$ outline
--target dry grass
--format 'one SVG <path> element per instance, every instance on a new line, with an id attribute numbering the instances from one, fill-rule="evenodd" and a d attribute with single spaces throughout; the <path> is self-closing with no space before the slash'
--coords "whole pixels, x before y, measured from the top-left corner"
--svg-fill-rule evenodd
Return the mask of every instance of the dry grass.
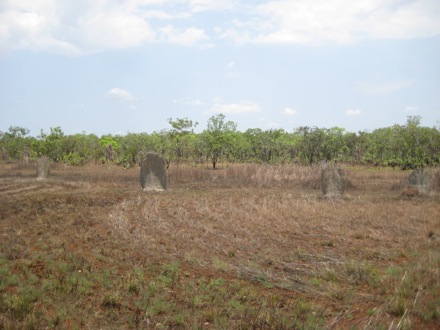
<path id="1" fill-rule="evenodd" d="M 433 176 L 433 180 L 432 187 L 434 191 L 440 192 L 440 168 L 437 168 L 434 172 Z"/>
<path id="2" fill-rule="evenodd" d="M 440 210 L 438 194 L 414 195 L 403 193 L 408 172 L 345 166 L 349 188 L 341 199 L 325 199 L 320 191 L 320 168 L 243 164 L 212 170 L 195 167 L 170 168 L 169 190 L 165 193 L 140 192 L 138 168 L 126 170 L 115 167 L 92 166 L 77 168 L 54 166 L 50 180 L 37 183 L 33 167 L 3 166 L 0 173 L 1 214 L 0 273 L 5 279 L 1 281 L 0 324 L 5 328 L 60 326 L 64 328 L 84 327 L 167 328 L 346 328 L 355 327 L 372 329 L 435 328 L 440 326 Z M 59 305 L 62 300 L 71 310 L 63 310 Z"/>

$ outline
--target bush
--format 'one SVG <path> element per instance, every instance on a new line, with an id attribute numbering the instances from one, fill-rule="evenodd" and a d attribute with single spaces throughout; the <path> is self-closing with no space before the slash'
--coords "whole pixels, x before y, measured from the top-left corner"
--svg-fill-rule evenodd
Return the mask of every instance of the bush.
<path id="1" fill-rule="evenodd" d="M 134 166 L 135 163 L 131 157 L 127 156 L 120 156 L 122 157 L 118 157 L 115 163 L 120 166 L 121 166 L 126 169 L 128 169 Z"/>
<path id="2" fill-rule="evenodd" d="M 70 153 L 63 156 L 62 162 L 72 166 L 77 166 L 82 165 L 85 163 L 86 159 L 80 156 L 78 153 L 74 152 L 72 153 Z"/>

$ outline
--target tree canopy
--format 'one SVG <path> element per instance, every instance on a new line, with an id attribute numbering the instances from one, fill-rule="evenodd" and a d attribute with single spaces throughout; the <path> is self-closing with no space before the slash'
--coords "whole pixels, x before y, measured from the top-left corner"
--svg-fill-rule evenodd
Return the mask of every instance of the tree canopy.
<path id="1" fill-rule="evenodd" d="M 151 133 L 129 133 L 125 136 L 108 134 L 100 137 L 93 134 L 83 134 L 66 135 L 60 127 L 51 128 L 49 133 L 42 132 L 36 137 L 29 136 L 29 129 L 12 125 L 7 132 L 0 132 L 0 159 L 4 162 L 20 161 L 26 159 L 35 159 L 43 155 L 48 156 L 52 161 L 74 165 L 80 165 L 89 162 L 107 162 L 106 149 L 110 145 L 113 154 L 110 160 L 121 166 L 127 167 L 134 166 L 145 151 L 155 151 L 162 155 L 170 164 L 211 162 L 213 169 L 221 162 L 291 163 L 311 165 L 323 162 L 346 162 L 378 166 L 388 166 L 408 169 L 426 166 L 440 165 L 440 131 L 438 127 L 421 127 L 421 117 L 408 117 L 406 124 L 380 128 L 370 132 L 365 131 L 354 133 L 339 127 L 325 128 L 303 126 L 288 132 L 282 129 L 263 130 L 259 128 L 249 129 L 244 132 L 237 131 L 237 123 L 226 119 L 225 114 L 215 114 L 208 119 L 206 129 L 196 134 L 193 129 L 199 124 L 187 118 L 167 119 L 172 129 L 165 129 Z"/>

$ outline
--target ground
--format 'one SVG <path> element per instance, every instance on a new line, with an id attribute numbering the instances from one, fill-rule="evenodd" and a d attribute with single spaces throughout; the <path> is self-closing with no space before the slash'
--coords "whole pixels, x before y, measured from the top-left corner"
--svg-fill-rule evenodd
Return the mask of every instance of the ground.
<path id="1" fill-rule="evenodd" d="M 48 328 L 71 329 L 298 329 L 346 328 L 389 329 L 435 329 L 440 327 L 440 193 L 436 191 L 423 195 L 405 187 L 409 172 L 367 167 L 343 166 L 347 179 L 347 190 L 342 198 L 325 198 L 320 189 L 319 168 L 293 166 L 241 165 L 222 165 L 217 171 L 196 165 L 171 166 L 169 170 L 169 189 L 165 192 L 143 192 L 139 185 L 139 168 L 125 169 L 110 165 L 93 165 L 78 167 L 52 165 L 50 178 L 37 182 L 34 164 L 1 164 L 0 172 L 0 329 L 35 329 Z"/>

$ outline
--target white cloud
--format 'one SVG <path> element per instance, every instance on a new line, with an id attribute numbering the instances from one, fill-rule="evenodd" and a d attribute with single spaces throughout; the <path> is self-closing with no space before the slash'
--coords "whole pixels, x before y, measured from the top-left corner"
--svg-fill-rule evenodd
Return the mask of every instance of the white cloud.
<path id="1" fill-rule="evenodd" d="M 288 108 L 285 108 L 282 112 L 282 114 L 289 116 L 292 116 L 298 114 L 298 111 L 294 109 L 290 108 L 286 107 Z"/>
<path id="2" fill-rule="evenodd" d="M 194 13 L 205 11 L 221 11 L 231 9 L 234 7 L 234 1 L 232 0 L 224 0 L 220 1 L 216 0 L 186 0 L 186 1 L 191 8 L 191 11 L 196 12 Z"/>
<path id="3" fill-rule="evenodd" d="M 128 12 L 121 12 L 117 9 L 113 11 L 96 13 L 89 17 L 79 19 L 79 27 L 78 31 L 81 37 L 81 43 L 85 49 L 97 50 L 106 49 L 114 49 L 138 46 L 145 42 L 154 40 L 155 35 L 147 22 L 143 18 Z"/>
<path id="4" fill-rule="evenodd" d="M 231 69 L 235 66 L 236 62 L 235 61 L 231 61 L 227 64 L 227 68 L 230 69 Z"/>
<path id="5" fill-rule="evenodd" d="M 440 15 L 440 2 L 435 0 L 416 0 L 403 2 L 399 5 L 395 5 L 395 2 L 388 0 L 388 6 L 379 7 L 379 10 L 371 13 L 364 29 L 373 37 L 383 39 L 381 38 L 401 39 L 429 37 L 439 35 L 440 31 L 440 21 L 438 18 Z"/>
<path id="6" fill-rule="evenodd" d="M 238 103 L 225 104 L 223 103 L 215 103 L 214 106 L 210 109 L 209 113 L 218 113 L 228 114 L 251 113 L 258 113 L 262 112 L 260 107 L 256 102 L 252 101 L 242 101 Z"/>
<path id="7" fill-rule="evenodd" d="M 155 35 L 142 13 L 137 10 L 139 5 L 146 1 L 139 0 L 117 3 L 107 0 L 85 3 L 81 1 L 67 0 L 63 1 L 51 0 L 38 0 L 36 1 L 6 1 L 0 14 L 0 47 L 3 52 L 19 49 L 65 53 L 72 55 L 78 55 L 110 49 L 114 49 L 138 46 L 145 42 L 152 41 Z"/>
<path id="8" fill-rule="evenodd" d="M 191 27 L 185 30 L 183 30 L 176 28 L 171 25 L 166 26 L 160 29 L 160 30 L 165 40 L 171 43 L 176 44 L 182 45 L 189 46 L 203 42 L 209 40 L 209 38 L 203 30 L 195 27 Z"/>
<path id="9" fill-rule="evenodd" d="M 357 42 L 366 39 L 402 39 L 431 37 L 440 35 L 440 0 L 372 0 L 368 1 L 318 0 L 272 0 L 258 1 L 260 5 L 241 0 L 181 0 L 177 1 L 165 0 L 103 0 L 93 1 L 79 0 L 2 0 L 0 16 L 0 54 L 15 50 L 47 51 L 76 55 L 130 47 L 136 47 L 146 43 L 166 42 L 189 46 L 199 45 L 213 39 L 206 31 L 215 31 L 218 38 L 232 40 L 239 44 L 248 43 L 290 43 L 312 45 L 318 45 L 331 43 L 342 44 Z M 164 26 L 162 21 L 166 21 L 168 25 Z"/>
<path id="10" fill-rule="evenodd" d="M 325 1 L 317 0 L 272 0 L 257 7 L 257 14 L 249 19 L 234 23 L 234 27 L 223 33 L 235 39 L 239 43 L 247 40 L 258 43 L 288 43 L 317 45 L 329 43 L 343 44 L 356 42 L 363 39 L 405 39 L 427 37 L 440 35 L 440 1 L 434 0 L 412 0 L 406 1 L 384 0 L 358 1 L 329 0 Z"/>
<path id="11" fill-rule="evenodd" d="M 107 97 L 110 99 L 121 101 L 130 102 L 135 100 L 135 97 L 129 92 L 125 90 L 118 88 L 114 88 L 109 91 L 108 90 Z"/>
<path id="12" fill-rule="evenodd" d="M 346 115 L 351 116 L 357 116 L 362 114 L 362 111 L 359 109 L 349 109 L 345 110 Z"/>
<path id="13" fill-rule="evenodd" d="M 26 3 L 22 1 L 17 3 L 7 2 L 2 5 L 2 10 L 0 13 L 0 52 L 4 53 L 12 49 L 25 49 L 32 48 L 38 50 L 46 47 L 51 42 L 51 38 L 45 35 L 46 31 L 51 27 L 51 20 L 56 20 L 53 7 L 49 2 L 43 3 L 43 1 Z M 39 5 L 43 11 L 37 11 Z"/>
<path id="14" fill-rule="evenodd" d="M 357 88 L 360 92 L 367 94 L 380 95 L 386 95 L 394 93 L 400 91 L 413 85 L 413 82 L 406 80 L 400 81 L 378 82 L 362 82 L 358 83 Z"/>
<path id="15" fill-rule="evenodd" d="M 193 45 L 198 42 L 209 39 L 203 29 L 195 26 L 187 28 L 176 28 L 172 25 L 162 28 L 158 23 L 155 27 L 150 21 L 165 20 L 176 22 L 190 18 L 192 14 L 188 10 L 194 5 L 210 8 L 210 3 L 186 3 L 187 11 L 182 11 L 180 6 L 170 6 L 166 0 L 128 0 L 124 1 L 102 0 L 93 2 L 69 0 L 36 0 L 32 1 L 16 0 L 4 0 L 1 6 L 0 19 L 0 53 L 6 53 L 17 49 L 63 53 L 71 55 L 79 55 L 107 50 L 134 47 L 150 42 L 165 41 L 185 45 Z"/>
<path id="16" fill-rule="evenodd" d="M 143 12 L 142 11 L 142 16 L 144 19 L 151 20 L 162 20 L 166 21 L 179 20 L 186 20 L 190 19 L 193 15 L 190 11 L 173 11 L 167 12 L 164 7 L 164 10 L 160 10 L 154 9 L 150 10 L 148 9 Z"/>

